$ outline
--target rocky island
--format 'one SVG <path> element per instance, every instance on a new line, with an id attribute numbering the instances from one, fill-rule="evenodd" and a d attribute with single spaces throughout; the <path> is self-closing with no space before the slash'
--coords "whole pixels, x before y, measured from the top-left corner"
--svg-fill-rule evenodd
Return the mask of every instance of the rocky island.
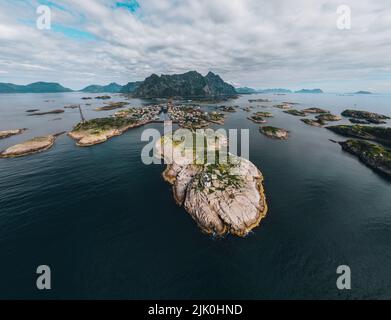
<path id="1" fill-rule="evenodd" d="M 262 115 L 261 115 L 257 113 L 256 113 L 250 117 L 247 118 L 252 121 L 253 121 L 253 122 L 258 124 L 262 124 L 267 122 Z"/>
<path id="2" fill-rule="evenodd" d="M 386 120 L 391 119 L 390 117 L 383 115 L 366 111 L 352 110 L 346 110 L 342 112 L 342 116 L 347 117 L 354 119 L 358 119 L 367 122 L 365 123 L 380 124 L 384 124 L 387 122 L 383 120 Z M 351 122 L 359 122 L 356 120 L 351 120 Z"/>
<path id="3" fill-rule="evenodd" d="M 341 125 L 337 126 L 330 126 L 325 128 L 336 133 L 344 136 L 374 141 L 388 145 L 391 145 L 391 128 L 381 127 L 376 127 L 357 125 Z"/>
<path id="4" fill-rule="evenodd" d="M 118 117 L 111 117 L 107 118 L 101 118 L 95 119 L 80 123 L 74 127 L 74 129 L 70 132 L 68 134 L 72 139 L 76 140 L 78 146 L 85 147 L 91 146 L 105 142 L 109 139 L 113 137 L 121 135 L 129 129 L 141 126 L 149 122 L 148 118 L 137 121 L 137 120 Z"/>
<path id="5" fill-rule="evenodd" d="M 308 115 L 304 112 L 299 110 L 293 109 L 289 109 L 291 110 L 285 110 L 284 113 L 289 114 L 295 116 L 300 116 L 302 117 Z"/>
<path id="6" fill-rule="evenodd" d="M 54 145 L 56 138 L 59 134 L 55 135 L 51 135 L 40 137 L 36 137 L 32 139 L 26 141 L 22 143 L 8 148 L 0 153 L 0 158 L 14 158 L 28 155 L 44 151 L 50 149 Z"/>
<path id="7" fill-rule="evenodd" d="M 356 156 L 365 164 L 376 171 L 381 173 L 391 178 L 391 151 L 386 149 L 379 145 L 360 140 L 347 140 L 349 141 L 339 143 L 344 151 L 348 152 Z"/>
<path id="8" fill-rule="evenodd" d="M 318 114 L 331 113 L 327 110 L 315 107 L 311 107 L 313 108 L 309 108 L 302 110 L 304 113 L 311 114 Z"/>
<path id="9" fill-rule="evenodd" d="M 292 105 L 288 104 L 277 104 L 279 105 L 274 105 L 274 107 L 279 109 L 286 110 L 290 110 L 292 107 Z"/>
<path id="10" fill-rule="evenodd" d="M 338 115 L 334 115 L 330 113 L 323 113 L 321 114 L 316 116 L 315 118 L 318 120 L 323 121 L 327 121 L 334 122 L 342 120 L 342 117 Z"/>
<path id="11" fill-rule="evenodd" d="M 57 110 L 53 110 L 45 112 L 36 112 L 28 114 L 28 116 L 39 116 L 51 114 L 60 114 L 66 112 L 62 109 L 55 109 Z"/>
<path id="12" fill-rule="evenodd" d="M 108 111 L 123 108 L 128 105 L 130 104 L 126 102 L 113 102 L 104 106 L 95 108 L 94 110 L 97 111 Z"/>
<path id="13" fill-rule="evenodd" d="M 15 130 L 10 130 L 0 131 L 0 139 L 4 139 L 15 135 L 19 135 L 25 132 L 28 129 L 13 129 Z"/>
<path id="14" fill-rule="evenodd" d="M 308 125 L 314 126 L 317 127 L 321 127 L 326 124 L 326 122 L 320 119 L 314 120 L 315 119 L 302 118 L 304 119 L 299 119 L 303 122 Z"/>
<path id="15" fill-rule="evenodd" d="M 282 140 L 287 140 L 289 136 L 289 132 L 287 130 L 270 126 L 263 126 L 259 129 L 261 133 L 270 138 L 272 138 Z"/>
<path id="16" fill-rule="evenodd" d="M 231 106 L 220 106 L 219 109 L 224 112 L 229 113 L 235 113 L 236 111 L 235 107 Z"/>
<path id="17" fill-rule="evenodd" d="M 249 161 L 230 154 L 228 156 L 228 160 L 223 163 L 209 164 L 205 162 L 198 162 L 194 155 L 193 146 L 186 147 L 185 142 L 175 138 L 175 136 L 166 136 L 159 140 L 156 145 L 157 156 L 165 159 L 169 164 L 163 174 L 164 179 L 173 186 L 173 193 L 176 202 L 179 206 L 183 206 L 203 231 L 216 236 L 223 236 L 227 234 L 232 234 L 242 238 L 258 226 L 267 213 L 267 205 L 263 185 L 263 177 L 260 171 Z M 190 154 L 187 163 L 176 163 L 174 154 Z M 216 148 L 207 148 L 208 152 L 217 152 Z M 190 153 L 186 152 L 186 148 L 191 148 Z"/>

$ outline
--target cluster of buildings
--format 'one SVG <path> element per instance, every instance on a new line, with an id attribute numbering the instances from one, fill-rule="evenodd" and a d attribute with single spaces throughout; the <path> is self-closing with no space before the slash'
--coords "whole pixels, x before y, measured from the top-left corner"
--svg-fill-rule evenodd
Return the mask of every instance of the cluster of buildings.
<path id="1" fill-rule="evenodd" d="M 159 114 L 161 113 L 162 107 L 159 105 L 153 105 L 151 106 L 146 106 L 138 108 L 131 108 L 124 110 L 119 111 L 115 113 L 115 116 L 139 121 L 148 121 L 159 120 Z"/>

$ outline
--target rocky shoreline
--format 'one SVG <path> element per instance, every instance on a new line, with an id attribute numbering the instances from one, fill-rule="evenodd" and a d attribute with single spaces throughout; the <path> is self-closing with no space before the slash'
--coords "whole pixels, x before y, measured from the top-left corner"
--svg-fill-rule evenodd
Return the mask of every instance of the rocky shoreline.
<path id="1" fill-rule="evenodd" d="M 356 119 L 355 121 L 349 120 L 352 122 L 358 122 L 357 119 L 362 121 L 361 122 L 365 121 L 367 125 L 368 124 L 386 124 L 386 121 L 383 120 L 386 120 L 391 119 L 390 117 L 383 115 L 371 112 L 366 111 L 354 110 L 346 110 L 342 112 L 342 116 L 351 118 L 352 119 Z"/>
<path id="2" fill-rule="evenodd" d="M 179 143 L 168 137 L 164 137 L 156 143 L 157 155 L 170 162 L 163 174 L 163 179 L 172 185 L 174 198 L 178 205 L 183 206 L 204 232 L 218 236 L 229 234 L 243 237 L 260 224 L 261 220 L 266 216 L 268 209 L 264 192 L 262 173 L 249 161 L 229 154 L 227 163 L 207 164 L 197 164 L 192 159 L 186 164 L 178 164 L 172 155 L 184 150 L 184 143 Z"/>
<path id="3" fill-rule="evenodd" d="M 33 138 L 24 142 L 13 146 L 8 148 L 0 153 L 0 158 L 13 158 L 20 157 L 41 152 L 45 151 L 51 148 L 54 144 L 58 135 L 47 135 L 49 136 L 37 137 Z"/>
<path id="4" fill-rule="evenodd" d="M 287 130 L 270 126 L 261 126 L 259 129 L 261 133 L 270 138 L 272 138 L 282 140 L 287 140 L 289 137 L 289 133 Z"/>
<path id="5" fill-rule="evenodd" d="M 349 153 L 358 157 L 364 164 L 378 172 L 379 172 L 391 178 L 391 151 L 386 149 L 379 145 L 360 140 L 349 140 L 345 142 L 339 142 L 343 150 Z"/>
<path id="6" fill-rule="evenodd" d="M 359 125 L 340 125 L 338 126 L 330 126 L 325 128 L 329 130 L 341 135 L 354 138 L 358 138 L 366 140 L 370 140 L 388 145 L 391 145 L 391 128 L 387 127 L 375 127 Z"/>
<path id="7" fill-rule="evenodd" d="M 82 147 L 88 147 L 99 144 L 103 143 L 116 136 L 120 136 L 128 130 L 142 126 L 150 122 L 151 120 L 137 121 L 122 119 L 124 121 L 115 121 L 120 119 L 116 118 L 101 118 L 88 121 L 87 122 L 78 124 L 72 131 L 68 133 L 68 136 L 75 140 L 77 146 Z"/>
<path id="8" fill-rule="evenodd" d="M 0 140 L 3 139 L 16 135 L 19 135 L 25 132 L 27 129 L 23 128 L 25 129 L 18 129 L 8 130 L 0 131 Z"/>

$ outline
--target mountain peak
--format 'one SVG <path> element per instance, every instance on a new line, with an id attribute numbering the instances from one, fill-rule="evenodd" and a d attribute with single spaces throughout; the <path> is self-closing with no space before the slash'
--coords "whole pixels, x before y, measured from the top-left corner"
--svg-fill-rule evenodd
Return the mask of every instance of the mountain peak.
<path id="1" fill-rule="evenodd" d="M 223 81 L 219 76 L 209 72 L 205 77 L 196 71 L 189 71 L 183 74 L 163 75 L 160 77 L 154 74 L 147 78 L 145 80 L 135 91 L 133 96 L 143 98 L 158 98 L 181 97 L 191 98 L 198 97 L 232 96 L 237 95 L 233 86 Z"/>

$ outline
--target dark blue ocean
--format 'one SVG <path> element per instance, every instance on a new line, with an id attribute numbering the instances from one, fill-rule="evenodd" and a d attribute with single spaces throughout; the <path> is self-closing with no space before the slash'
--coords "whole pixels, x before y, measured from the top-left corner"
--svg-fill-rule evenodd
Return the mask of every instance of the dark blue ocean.
<path id="1" fill-rule="evenodd" d="M 80 148 L 66 135 L 61 136 L 53 148 L 47 152 L 16 159 L 0 159 L 0 298 L 67 299 L 271 299 L 324 299 L 391 298 L 391 183 L 346 153 L 328 139 L 345 140 L 326 129 L 307 126 L 296 117 L 286 114 L 282 110 L 257 108 L 253 111 L 271 111 L 275 116 L 268 124 L 288 129 L 292 134 L 288 141 L 271 140 L 260 134 L 257 125 L 245 119 L 250 115 L 243 111 L 228 115 L 225 128 L 250 129 L 250 159 L 263 172 L 269 209 L 267 218 L 245 239 L 230 237 L 215 239 L 202 233 L 184 209 L 176 206 L 169 186 L 160 178 L 164 167 L 159 165 L 145 166 L 141 160 L 141 151 L 145 144 L 140 138 L 144 128 L 162 129 L 160 123 L 132 130 L 103 144 L 88 148 Z M 85 103 L 80 93 L 60 94 L 0 94 L 0 130 L 28 128 L 27 133 L 0 141 L 0 150 L 32 137 L 70 130 L 80 119 L 78 109 L 66 109 L 65 114 L 27 117 L 26 109 L 52 110 L 74 103 Z M 254 103 L 269 106 L 285 101 L 301 103 L 297 108 L 320 107 L 339 113 L 346 108 L 361 109 L 391 115 L 391 95 L 361 95 L 341 96 L 334 94 L 306 95 L 293 94 L 284 96 L 271 95 L 243 96 L 226 104 L 249 106 L 248 99 L 269 98 L 273 103 Z M 52 270 L 52 290 L 41 292 L 36 287 L 36 267 L 47 264 Z M 341 265 L 349 265 L 352 273 L 352 290 L 338 291 L 336 268 Z M 92 111 L 103 102 L 91 101 L 91 106 L 82 105 L 86 118 L 102 117 L 115 113 Z M 131 106 L 138 106 L 147 101 L 131 100 Z M 123 97 L 115 96 L 113 100 L 122 101 Z"/>

